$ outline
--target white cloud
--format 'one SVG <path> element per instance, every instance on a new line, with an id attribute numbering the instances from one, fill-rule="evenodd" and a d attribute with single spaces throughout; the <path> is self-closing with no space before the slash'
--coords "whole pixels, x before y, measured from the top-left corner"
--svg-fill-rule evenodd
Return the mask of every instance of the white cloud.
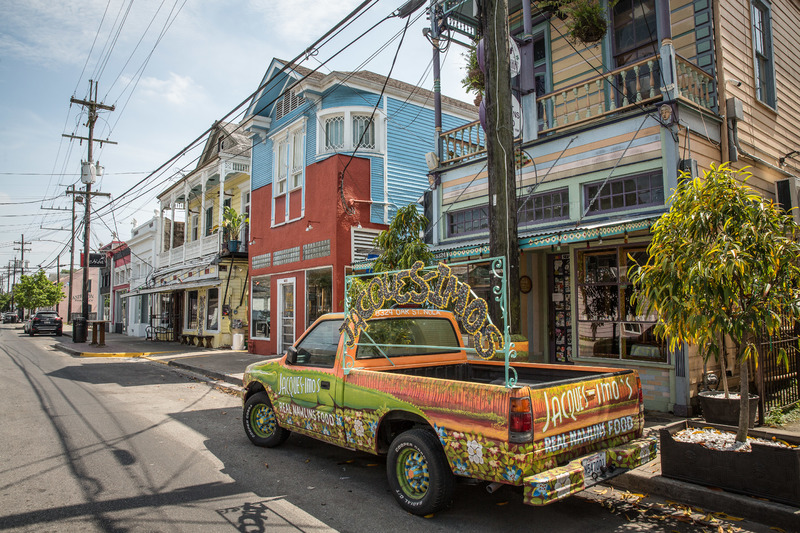
<path id="1" fill-rule="evenodd" d="M 323 33 L 356 7 L 358 0 L 350 0 L 335 2 L 328 0 L 251 0 L 250 7 L 253 11 L 263 13 L 266 24 L 264 28 L 266 34 L 273 34 L 276 38 L 289 39 L 296 42 L 307 42 Z"/>
<path id="2" fill-rule="evenodd" d="M 173 72 L 170 72 L 167 79 L 160 79 L 153 77 L 143 77 L 139 82 L 136 91 L 137 97 L 143 99 L 164 101 L 170 104 L 180 106 L 188 105 L 197 106 L 207 99 L 205 92 L 201 86 L 196 84 L 192 78 L 188 76 L 182 76 Z"/>

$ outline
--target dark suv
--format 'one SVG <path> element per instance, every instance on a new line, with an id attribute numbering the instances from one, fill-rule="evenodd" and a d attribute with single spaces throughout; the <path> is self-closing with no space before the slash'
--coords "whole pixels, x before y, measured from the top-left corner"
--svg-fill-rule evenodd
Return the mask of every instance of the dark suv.
<path id="1" fill-rule="evenodd" d="M 46 333 L 44 332 L 54 333 L 59 336 L 62 336 L 63 327 L 62 320 L 55 311 L 40 311 L 31 319 L 28 331 L 29 335 L 32 336 L 37 333 Z"/>

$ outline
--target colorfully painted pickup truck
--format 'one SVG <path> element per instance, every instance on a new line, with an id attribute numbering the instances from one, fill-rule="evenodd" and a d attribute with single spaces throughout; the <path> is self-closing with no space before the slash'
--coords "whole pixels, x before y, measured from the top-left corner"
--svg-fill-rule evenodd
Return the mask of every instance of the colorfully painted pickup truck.
<path id="1" fill-rule="evenodd" d="M 281 358 L 250 365 L 244 374 L 243 421 L 247 435 L 254 444 L 271 448 L 283 443 L 292 431 L 350 449 L 387 456 L 387 480 L 399 504 L 413 514 L 428 515 L 450 504 L 455 475 L 486 481 L 491 491 L 503 484 L 524 486 L 524 502 L 533 505 L 548 504 L 655 458 L 656 442 L 643 437 L 643 399 L 638 373 L 633 370 L 513 362 L 513 350 L 506 362 L 481 359 L 502 348 L 503 334 L 487 320 L 486 303 L 465 290 L 445 265 L 427 273 L 420 267 L 374 278 L 354 305 L 346 314 L 329 314 L 318 319 Z M 422 308 L 381 308 L 388 301 L 446 307 L 453 310 Z M 475 348 L 464 347 L 462 330 L 474 336 Z"/>

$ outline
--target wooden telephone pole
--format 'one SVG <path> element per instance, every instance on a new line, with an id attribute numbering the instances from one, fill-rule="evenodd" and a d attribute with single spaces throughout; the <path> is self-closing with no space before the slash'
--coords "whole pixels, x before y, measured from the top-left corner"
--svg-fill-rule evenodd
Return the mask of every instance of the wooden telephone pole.
<path id="1" fill-rule="evenodd" d="M 85 321 L 89 319 L 89 303 L 88 299 L 90 242 L 90 225 L 91 199 L 93 195 L 109 196 L 111 195 L 91 191 L 91 187 L 101 167 L 95 165 L 93 158 L 93 146 L 96 141 L 102 146 L 103 143 L 116 144 L 114 141 L 94 139 L 94 126 L 98 116 L 98 110 L 114 111 L 115 106 L 110 106 L 97 102 L 97 89 L 98 83 L 90 80 L 89 100 L 83 100 L 72 97 L 69 102 L 88 108 L 88 116 L 86 125 L 88 129 L 88 137 L 83 137 L 63 134 L 63 136 L 81 141 L 86 140 L 88 145 L 87 161 L 82 164 L 81 179 L 85 186 L 85 191 L 67 191 L 72 194 L 83 194 L 85 211 L 84 216 L 84 257 L 82 291 L 82 315 Z"/>
<path id="2" fill-rule="evenodd" d="M 517 233 L 517 210 L 511 86 L 507 0 L 483 0 L 481 4 L 481 24 L 484 42 L 485 72 L 485 111 L 489 200 L 490 256 L 504 256 L 508 262 L 507 297 L 509 324 L 512 333 L 520 333 L 519 251 Z M 490 307 L 495 324 L 501 315 L 496 303 L 491 298 Z"/>

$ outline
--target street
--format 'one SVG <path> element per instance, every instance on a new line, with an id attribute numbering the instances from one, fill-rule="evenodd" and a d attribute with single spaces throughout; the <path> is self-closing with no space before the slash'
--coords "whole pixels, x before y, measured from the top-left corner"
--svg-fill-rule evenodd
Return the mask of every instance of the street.
<path id="1" fill-rule="evenodd" d="M 19 531 L 388 531 L 581 531 L 718 531 L 770 531 L 769 526 L 743 521 L 724 520 L 714 523 L 714 518 L 652 498 L 622 494 L 602 485 L 552 506 L 537 508 L 522 505 L 522 493 L 506 487 L 490 495 L 483 486 L 458 482 L 452 508 L 431 518 L 420 518 L 402 512 L 387 489 L 384 458 L 344 450 L 293 434 L 281 448 L 263 449 L 252 446 L 242 431 L 240 399 L 165 366 L 139 359 L 75 358 L 53 348 L 59 337 L 23 335 L 18 323 L 0 326 L 0 459 L 0 530 Z"/>

